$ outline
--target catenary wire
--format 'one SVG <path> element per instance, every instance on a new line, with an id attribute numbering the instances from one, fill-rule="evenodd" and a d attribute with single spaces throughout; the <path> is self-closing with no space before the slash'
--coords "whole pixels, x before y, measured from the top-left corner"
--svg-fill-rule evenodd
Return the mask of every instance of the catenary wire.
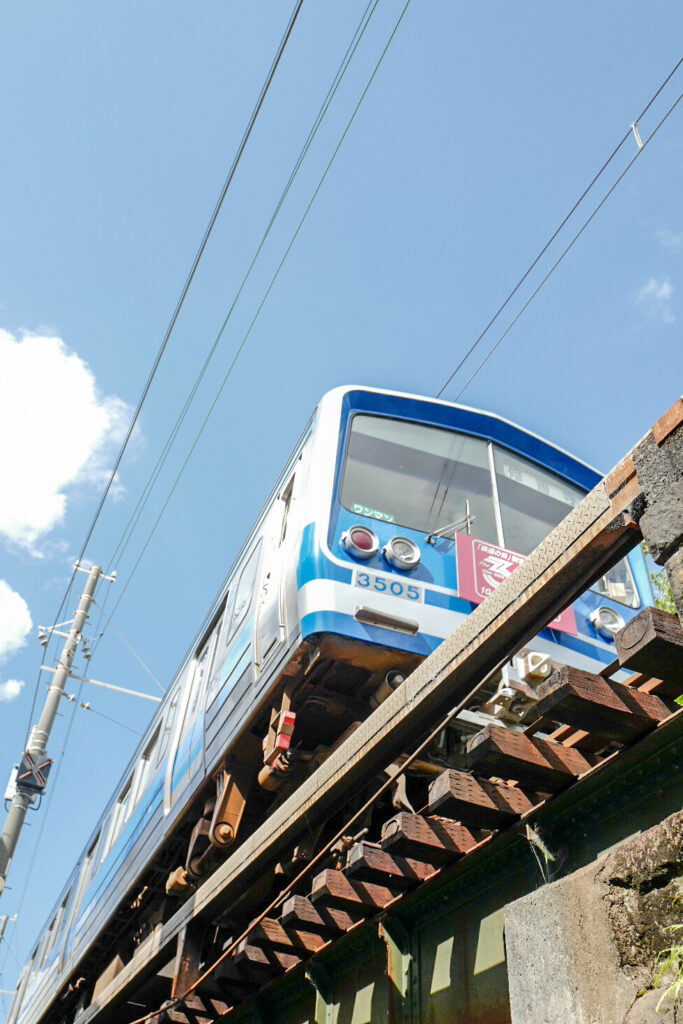
<path id="1" fill-rule="evenodd" d="M 83 710 L 91 712 L 100 717 L 110 722 L 141 738 L 144 734 L 120 721 L 99 711 L 91 706 L 88 702 L 79 702 L 77 706 Z"/>
<path id="2" fill-rule="evenodd" d="M 546 252 L 609 165 L 632 134 L 632 128 L 629 128 L 567 214 L 540 251 L 536 257 L 467 351 L 436 395 L 438 399 L 450 384 L 453 379 L 483 339 Z M 681 58 L 647 103 L 634 123 L 634 127 L 642 119 L 676 72 L 683 63 L 683 58 Z"/>
<path id="3" fill-rule="evenodd" d="M 282 196 L 271 217 L 263 237 L 259 246 L 250 265 L 236 297 L 233 301 L 220 333 L 216 339 L 202 369 L 201 374 L 203 376 L 209 364 L 209 361 L 224 329 L 227 323 L 228 318 L 241 293 L 245 286 L 249 275 L 264 244 L 274 221 L 287 197 L 297 173 L 307 153 L 315 135 L 327 112 L 341 81 L 344 76 L 357 47 L 368 26 L 380 0 L 370 0 L 364 13 L 361 17 L 353 37 L 327 95 L 324 101 L 321 109 L 318 113 L 300 154 L 295 164 Z M 41 819 L 41 825 L 38 838 L 40 839 L 49 812 L 52 794 L 55 792 L 56 785 L 63 757 L 65 753 L 67 740 L 65 740 L 65 746 L 62 750 L 57 768 L 50 791 L 48 795 L 48 802 L 45 813 Z M 111 622 L 111 618 L 103 612 L 103 608 L 95 601 L 93 601 L 100 613 L 100 623 L 102 616 L 116 631 L 116 626 Z M 36 856 L 36 852 L 40 844 L 37 842 L 27 878 L 29 878 L 35 864 Z M 67 739 L 69 738 L 75 720 L 76 710 L 74 709 L 68 730 Z M 179 427 L 190 401 L 186 402 L 180 417 L 176 424 Z M 20 896 L 19 907 L 23 905 L 24 900 L 28 886 L 28 880 L 21 898 Z M 196 383 L 193 392 L 197 389 L 201 380 L 201 376 Z M 109 561 L 110 567 L 116 555 L 116 551 Z M 100 712 L 95 712 L 104 718 L 109 718 Z M 79 692 L 79 698 L 83 687 L 82 683 Z M 58 618 L 61 611 L 61 607 L 56 617 Z M 109 589 L 104 600 L 109 596 Z M 150 671 L 141 663 L 147 672 Z M 98 639 L 94 645 L 95 649 L 98 642 Z M 33 708 L 30 716 L 33 718 Z M 117 722 L 118 726 L 123 723 Z M 93 708 L 88 709 L 94 712 Z M 38 692 L 38 686 L 35 691 Z"/>
<path id="4" fill-rule="evenodd" d="M 136 659 L 144 670 L 156 684 L 163 694 L 165 689 L 156 677 L 114 624 L 111 621 L 97 601 L 93 597 L 92 602 L 98 609 L 101 615 L 114 630 L 124 644 Z"/>
<path id="5" fill-rule="evenodd" d="M 658 131 L 678 105 L 683 97 L 683 92 L 662 118 L 605 195 L 566 247 L 504 331 L 455 397 L 454 402 L 459 399 L 520 318 L 544 285 L 592 221 Z"/>
<path id="6" fill-rule="evenodd" d="M 378 5 L 379 0 L 369 0 L 311 128 L 259 244 L 235 295 L 222 326 L 209 351 L 159 456 L 145 484 L 113 552 L 107 560 L 107 573 L 111 570 L 118 557 L 122 558 L 126 550 L 183 422 L 238 301 L 305 158 Z M 106 607 L 110 592 L 108 590 L 102 605 Z M 99 633 L 101 615 L 95 632 Z M 98 639 L 93 650 L 99 645 Z"/>
<path id="7" fill-rule="evenodd" d="M 230 186 L 233 180 L 248 141 L 304 1 L 297 0 L 254 108 L 207 226 L 156 356 L 120 450 L 118 454 L 83 545 L 81 554 L 82 558 L 114 480 L 127 446 L 176 323 Z"/>
<path id="8" fill-rule="evenodd" d="M 287 25 L 263 85 L 208 223 L 161 343 L 140 396 L 136 407 L 86 535 L 76 564 L 81 563 L 115 478 L 176 323 L 230 186 L 233 180 L 242 156 L 303 4 L 303 0 L 296 0 Z M 57 623 L 68 600 L 77 572 L 75 567 L 54 621 Z M 29 735 L 40 684 L 39 672 L 26 732 Z M 41 670 L 46 663 L 47 647 L 41 665 Z"/>
<path id="9" fill-rule="evenodd" d="M 336 158 L 367 93 L 379 69 L 412 0 L 407 0 L 395 24 L 387 42 L 351 115 L 324 171 L 262 298 L 260 303 L 246 331 L 187 454 L 156 519 L 148 533 L 144 543 L 110 614 L 113 617 L 134 577 L 147 549 L 200 440 L 215 408 L 275 283 Z"/>

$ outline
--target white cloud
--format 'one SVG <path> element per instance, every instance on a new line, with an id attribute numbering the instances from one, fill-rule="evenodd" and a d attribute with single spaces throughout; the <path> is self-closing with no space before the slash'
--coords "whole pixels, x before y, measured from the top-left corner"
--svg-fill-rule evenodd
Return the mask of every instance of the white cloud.
<path id="1" fill-rule="evenodd" d="M 32 621 L 28 606 L 23 598 L 15 591 L 9 585 L 5 580 L 0 579 L 0 662 L 5 660 L 16 652 L 25 644 L 27 635 L 32 627 Z M 4 682 L 0 682 L 0 702 L 8 702 L 18 697 L 24 685 L 23 681 L 10 679 Z"/>
<path id="2" fill-rule="evenodd" d="M 671 324 L 675 322 L 675 317 L 671 310 L 670 301 L 674 292 L 674 288 L 668 277 L 658 279 L 651 277 L 639 290 L 636 296 L 636 305 L 651 316 L 662 319 L 665 324 Z"/>
<path id="3" fill-rule="evenodd" d="M 79 356 L 68 350 L 61 337 L 28 335 L 18 338 L 0 329 L 0 439 L 0 479 L 4 482 L 0 499 L 0 533 L 36 554 L 35 543 L 64 519 L 67 503 L 66 489 L 71 485 L 87 483 L 100 489 L 108 475 L 112 453 L 123 437 L 130 414 L 129 407 L 116 396 L 100 397 L 91 369 Z M 115 485 L 114 495 L 121 496 L 121 487 Z"/>
<path id="4" fill-rule="evenodd" d="M 15 591 L 9 585 L 6 581 L 0 579 L 0 660 L 3 660 L 18 651 L 25 643 L 25 639 L 32 627 L 32 621 L 28 606 L 23 598 Z"/>
<path id="5" fill-rule="evenodd" d="M 0 682 L 0 702 L 8 702 L 13 700 L 19 696 L 24 686 L 24 682 L 15 679 L 11 679 L 4 682 Z"/>
<path id="6" fill-rule="evenodd" d="M 655 235 L 656 240 L 661 244 L 663 248 L 674 251 L 680 251 L 683 247 L 683 232 L 675 232 L 667 228 L 656 230 Z"/>

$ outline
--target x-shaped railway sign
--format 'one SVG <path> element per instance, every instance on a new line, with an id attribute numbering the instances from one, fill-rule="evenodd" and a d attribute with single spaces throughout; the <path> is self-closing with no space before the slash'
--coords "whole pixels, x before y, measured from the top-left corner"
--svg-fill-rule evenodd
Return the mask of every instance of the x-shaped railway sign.
<path id="1" fill-rule="evenodd" d="M 24 751 L 16 780 L 17 790 L 33 793 L 43 793 L 52 762 L 48 757 L 39 762 L 30 752 Z"/>

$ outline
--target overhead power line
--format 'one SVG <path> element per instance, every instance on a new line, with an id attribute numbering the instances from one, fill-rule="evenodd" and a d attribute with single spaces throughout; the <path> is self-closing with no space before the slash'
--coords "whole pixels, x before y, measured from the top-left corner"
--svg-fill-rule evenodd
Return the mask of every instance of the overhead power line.
<path id="1" fill-rule="evenodd" d="M 455 402 L 459 399 L 522 315 L 568 253 L 592 221 L 658 131 L 678 105 L 683 97 L 683 92 L 676 100 L 656 126 L 646 141 L 641 143 L 637 152 L 608 191 L 585 221 L 536 288 L 504 331 L 455 397 Z"/>
<path id="2" fill-rule="evenodd" d="M 109 617 L 113 617 L 134 577 L 148 547 L 202 436 L 225 387 L 260 315 L 301 230 L 365 98 L 412 0 L 407 0 L 382 51 L 317 185 L 259 304 L 255 313 L 217 390 L 199 429 L 161 508 L 149 532 L 124 585 L 118 593 L 116 602 Z M 219 331 L 219 336 L 223 331 L 227 323 L 227 317 Z"/>
<path id="3" fill-rule="evenodd" d="M 302 6 L 304 0 L 297 0 L 283 36 L 245 130 L 197 251 L 158 351 L 139 399 L 137 406 L 107 482 L 94 517 L 85 539 L 80 558 L 84 556 L 86 548 L 108 495 L 142 409 L 180 313 L 228 191 L 233 180 L 246 146 Z"/>
<path id="4" fill-rule="evenodd" d="M 108 571 L 125 552 L 186 416 L 240 297 L 296 178 L 304 160 L 321 125 L 378 5 L 379 0 L 369 0 L 343 58 L 335 74 L 303 146 L 298 156 L 257 248 L 235 294 L 222 325 L 211 346 L 179 414 L 175 421 L 159 456 L 145 484 L 114 549 L 107 562 Z M 108 591 L 104 601 L 110 596 Z"/>
<path id="5" fill-rule="evenodd" d="M 633 134 L 634 129 L 645 115 L 683 63 L 683 58 L 681 58 L 648 102 L 632 125 L 624 135 L 540 251 L 528 268 L 507 296 L 504 301 L 466 352 L 436 395 L 437 398 L 441 396 L 465 363 L 481 342 L 565 226 L 626 142 Z M 465 386 L 466 388 L 473 378 L 472 376 Z M 501 337 L 494 348 L 501 342 Z M 636 156 L 642 151 L 640 147 Z M 455 400 L 460 397 L 461 391 Z"/>
<path id="6" fill-rule="evenodd" d="M 196 253 L 172 315 L 139 398 L 138 402 L 82 545 L 77 565 L 82 561 L 116 476 L 176 323 L 204 252 L 254 126 L 303 4 L 303 0 L 296 0 L 292 12 L 236 153 Z M 41 683 L 41 672 L 47 662 L 47 647 L 38 673 L 26 729 L 26 738 L 29 736 L 37 699 Z M 74 569 L 54 620 L 53 627 L 57 624 L 68 601 L 76 576 L 76 569 Z M 76 710 L 72 714 L 67 733 L 71 732 Z M 48 797 L 48 801 L 57 786 L 55 777 Z"/>
<path id="7" fill-rule="evenodd" d="M 239 145 L 191 266 L 172 315 L 139 398 L 138 402 L 82 545 L 77 565 L 82 561 L 116 476 L 173 331 L 224 201 L 234 177 L 247 144 L 304 1 L 296 0 L 287 25 Z M 76 575 L 76 569 L 74 569 L 53 624 L 58 622 L 69 597 Z M 40 684 L 40 670 L 39 672 L 26 731 L 28 737 Z M 41 670 L 46 663 L 47 648 L 41 664 Z"/>

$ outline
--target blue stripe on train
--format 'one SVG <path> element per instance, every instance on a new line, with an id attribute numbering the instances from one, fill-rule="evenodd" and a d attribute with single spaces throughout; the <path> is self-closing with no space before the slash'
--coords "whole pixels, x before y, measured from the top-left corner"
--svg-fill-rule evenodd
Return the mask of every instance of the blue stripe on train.
<path id="1" fill-rule="evenodd" d="M 339 612 L 321 611 L 308 614 L 301 620 L 302 638 L 319 633 L 333 633 L 338 635 L 352 637 L 372 643 L 407 651 L 425 656 L 431 653 L 443 642 L 444 638 L 421 633 L 415 636 L 359 622 L 354 617 Z M 607 665 L 614 659 L 611 652 L 580 637 L 545 628 L 538 634 L 541 638 Z"/>
<path id="2" fill-rule="evenodd" d="M 297 585 L 300 590 L 306 583 L 320 579 L 329 579 L 349 584 L 352 582 L 353 574 L 352 570 L 339 565 L 325 556 L 321 550 L 316 538 L 316 523 L 310 523 L 303 529 L 299 562 L 297 568 Z"/>
<path id="3" fill-rule="evenodd" d="M 422 633 L 414 636 L 359 622 L 351 616 L 332 611 L 321 611 L 311 613 L 303 617 L 301 624 L 302 639 L 317 633 L 330 633 L 360 639 L 366 642 L 408 651 L 425 656 L 433 652 L 443 639 Z"/>

